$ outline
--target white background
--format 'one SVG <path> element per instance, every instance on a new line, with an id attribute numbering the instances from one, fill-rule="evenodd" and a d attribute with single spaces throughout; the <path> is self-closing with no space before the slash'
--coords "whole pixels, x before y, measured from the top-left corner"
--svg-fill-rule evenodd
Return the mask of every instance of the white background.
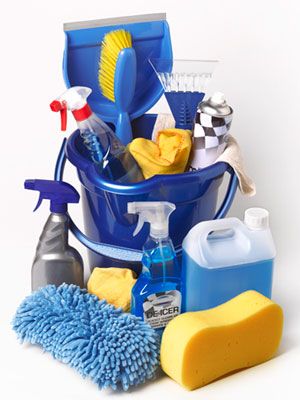
<path id="1" fill-rule="evenodd" d="M 299 174 L 300 66 L 300 3 L 296 1 L 263 0 L 241 1 L 236 0 L 132 1 L 37 1 L 19 1 L 9 0 L 1 10 L 1 169 L 1 277 L 1 381 L 0 390 L 2 399 L 95 399 L 113 397 L 141 399 L 174 398 L 220 399 L 299 398 L 300 336 L 299 310 L 300 300 Z M 32 193 L 23 191 L 24 178 L 52 178 L 54 162 L 61 141 L 58 116 L 49 111 L 49 102 L 64 90 L 61 68 L 62 54 L 64 45 L 63 22 L 167 11 L 175 58 L 220 59 L 210 91 L 216 89 L 224 92 L 235 111 L 232 133 L 236 136 L 243 150 L 247 170 L 256 182 L 257 194 L 255 198 L 247 199 L 238 194 L 230 214 L 240 217 L 247 206 L 263 206 L 270 211 L 272 228 L 278 251 L 274 280 L 273 299 L 283 306 L 285 317 L 284 335 L 278 356 L 269 362 L 223 379 L 194 392 L 187 392 L 166 376 L 127 394 L 106 392 L 100 392 L 91 382 L 85 381 L 71 369 L 31 346 L 20 346 L 10 328 L 9 323 L 18 304 L 30 290 L 30 268 L 37 240 L 48 214 L 48 207 L 45 203 L 36 214 L 31 214 L 37 197 Z M 70 166 L 67 176 L 69 182 L 77 184 L 74 171 Z M 80 206 L 73 206 L 71 212 L 80 220 Z M 166 104 L 163 100 L 155 107 L 156 111 L 166 110 Z"/>

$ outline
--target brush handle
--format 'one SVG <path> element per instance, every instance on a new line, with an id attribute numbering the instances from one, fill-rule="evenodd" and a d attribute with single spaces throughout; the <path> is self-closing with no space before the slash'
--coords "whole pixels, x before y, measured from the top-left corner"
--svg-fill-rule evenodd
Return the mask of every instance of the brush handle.
<path id="1" fill-rule="evenodd" d="M 116 134 L 125 146 L 126 145 L 131 142 L 133 137 L 132 132 L 131 124 L 129 114 L 126 112 L 120 112 L 118 116 L 116 127 Z"/>
<path id="2" fill-rule="evenodd" d="M 115 102 L 118 115 L 116 127 L 116 134 L 125 146 L 132 140 L 132 132 L 130 118 L 128 112 L 134 95 L 136 83 L 136 72 L 137 68 L 136 63 L 136 54 L 134 48 L 126 48 L 120 51 L 116 65 L 114 84 L 114 88 Z"/>

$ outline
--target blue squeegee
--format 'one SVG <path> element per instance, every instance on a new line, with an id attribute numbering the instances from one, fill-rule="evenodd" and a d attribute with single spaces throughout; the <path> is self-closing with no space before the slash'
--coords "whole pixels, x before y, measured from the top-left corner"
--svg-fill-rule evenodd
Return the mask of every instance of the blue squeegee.
<path id="1" fill-rule="evenodd" d="M 101 388 L 106 388 L 110 387 L 115 390 L 120 387 L 126 390 L 131 386 L 136 386 L 154 377 L 155 371 L 159 363 L 159 346 L 158 337 L 153 329 L 139 318 L 123 312 L 109 304 L 75 285 L 63 284 L 57 288 L 53 285 L 49 285 L 34 292 L 26 298 L 19 307 L 13 320 L 13 328 L 21 341 L 39 345 L 57 359 L 73 367 L 84 377 L 88 377 Z"/>

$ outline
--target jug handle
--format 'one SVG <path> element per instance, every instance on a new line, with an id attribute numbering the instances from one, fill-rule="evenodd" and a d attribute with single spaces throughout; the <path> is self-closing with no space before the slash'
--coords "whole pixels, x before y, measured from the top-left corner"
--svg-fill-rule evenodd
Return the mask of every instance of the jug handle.
<path id="1" fill-rule="evenodd" d="M 86 236 L 76 225 L 69 215 L 69 227 L 74 236 L 84 245 L 89 249 L 99 254 L 118 260 L 133 262 L 140 262 L 142 258 L 142 251 L 135 249 L 124 248 L 107 244 L 95 242 Z M 238 185 L 238 179 L 234 171 L 231 166 L 227 163 L 227 172 L 231 175 L 227 190 L 224 199 L 217 212 L 214 219 L 219 219 L 224 217 L 227 213 L 233 201 Z M 65 149 L 67 139 L 64 138 L 58 155 L 55 167 L 54 179 L 59 181 L 63 180 L 63 176 L 65 165 L 67 159 Z M 179 254 L 181 253 L 181 248 L 175 251 Z"/>
<path id="2" fill-rule="evenodd" d="M 243 239 L 243 247 L 239 242 L 239 248 L 244 250 L 245 252 L 249 252 L 250 245 L 249 240 L 247 236 L 245 226 L 243 222 L 237 218 L 233 217 L 228 218 L 210 221 L 204 221 L 199 228 L 197 235 L 198 239 L 197 242 L 199 243 L 203 259 L 207 261 L 207 260 L 214 255 L 214 250 L 209 247 L 209 240 L 212 232 L 216 233 L 219 231 L 224 231 L 228 230 L 233 231 L 236 235 L 239 231 L 239 237 Z"/>

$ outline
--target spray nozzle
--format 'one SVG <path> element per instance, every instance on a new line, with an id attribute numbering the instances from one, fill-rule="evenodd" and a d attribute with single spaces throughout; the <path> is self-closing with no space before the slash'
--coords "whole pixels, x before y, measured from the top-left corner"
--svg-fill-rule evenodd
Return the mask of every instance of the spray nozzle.
<path id="1" fill-rule="evenodd" d="M 220 92 L 215 92 L 210 98 L 211 103 L 218 105 L 221 105 L 226 103 L 225 97 L 224 93 Z"/>
<path id="2" fill-rule="evenodd" d="M 24 188 L 31 190 L 39 191 L 40 193 L 39 199 L 34 211 L 38 209 L 44 199 L 50 200 L 50 208 L 51 212 L 62 213 L 67 213 L 67 203 L 78 203 L 80 197 L 78 193 L 74 187 L 69 184 L 65 182 L 48 180 L 33 179 L 31 180 L 26 180 L 24 183 Z"/>
<path id="3" fill-rule="evenodd" d="M 92 113 L 91 109 L 87 103 L 87 97 L 91 94 L 92 90 L 90 88 L 81 86 L 75 86 L 70 88 L 55 100 L 51 102 L 50 107 L 53 112 L 60 112 L 61 118 L 61 130 L 66 132 L 67 124 L 67 110 L 71 110 L 77 122 L 88 118 Z"/>
<path id="4" fill-rule="evenodd" d="M 51 110 L 54 112 L 60 112 L 61 120 L 61 131 L 66 131 L 67 125 L 67 106 L 65 102 L 64 101 L 54 100 L 50 105 Z"/>
<path id="5" fill-rule="evenodd" d="M 133 234 L 133 236 L 137 235 L 142 228 L 145 222 L 150 223 L 150 236 L 154 238 L 164 238 L 168 237 L 169 233 L 169 218 L 170 214 L 174 211 L 176 207 L 173 203 L 167 202 L 131 202 L 127 204 L 128 213 L 133 214 L 138 214 L 139 217 L 137 226 Z"/>

